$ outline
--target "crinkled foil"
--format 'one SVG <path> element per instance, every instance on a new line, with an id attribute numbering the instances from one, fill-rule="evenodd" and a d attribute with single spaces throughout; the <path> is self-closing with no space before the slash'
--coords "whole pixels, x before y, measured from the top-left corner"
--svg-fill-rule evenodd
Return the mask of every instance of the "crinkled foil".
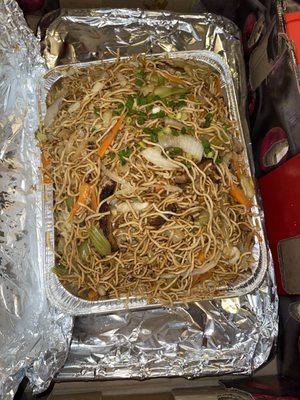
<path id="1" fill-rule="evenodd" d="M 222 300 L 192 303 L 189 308 L 161 309 L 141 311 L 123 312 L 107 315 L 92 315 L 76 318 L 70 352 L 66 363 L 56 379 L 63 380 L 128 378 L 169 377 L 173 376 L 196 377 L 206 375 L 249 374 L 263 364 L 268 358 L 277 333 L 277 303 L 273 277 L 268 273 L 262 286 L 254 294 Z"/>
<path id="2" fill-rule="evenodd" d="M 253 294 L 227 299 L 193 303 L 188 308 L 180 307 L 169 309 L 162 308 L 138 311 L 126 311 L 105 315 L 93 315 L 76 317 L 70 351 L 66 364 L 56 379 L 62 380 L 165 377 L 176 376 L 194 377 L 205 375 L 217 375 L 229 373 L 251 373 L 265 362 L 269 356 L 277 335 L 277 297 L 271 265 L 262 284 Z M 234 24 L 223 18 L 208 14 L 202 15 L 185 15 L 127 10 L 62 10 L 61 15 L 46 29 L 49 17 L 45 18 L 41 25 L 41 32 L 44 37 L 44 55 L 49 66 L 111 58 L 119 48 L 122 57 L 140 52 L 157 53 L 164 51 L 197 50 L 212 50 L 221 56 L 228 64 L 232 72 L 247 143 L 251 146 L 247 133 L 247 126 L 244 112 L 245 108 L 246 89 L 243 57 L 238 32 Z"/>
<path id="3" fill-rule="evenodd" d="M 39 53 L 39 43 L 27 27 L 24 19 L 16 3 L 11 0 L 3 0 L 0 4 L 0 177 L 0 363 L 0 399 L 12 399 L 15 391 L 24 376 L 28 376 L 33 387 L 37 390 L 45 389 L 53 376 L 65 361 L 72 328 L 72 319 L 49 307 L 45 294 L 42 271 L 44 259 L 44 234 L 41 184 L 39 167 L 40 159 L 34 133 L 38 123 L 37 85 L 45 70 L 44 62 Z"/>

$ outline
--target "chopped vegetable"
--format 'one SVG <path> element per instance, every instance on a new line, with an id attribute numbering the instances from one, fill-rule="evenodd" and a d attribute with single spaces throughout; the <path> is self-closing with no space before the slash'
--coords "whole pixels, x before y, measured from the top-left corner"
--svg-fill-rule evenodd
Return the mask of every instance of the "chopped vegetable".
<path id="1" fill-rule="evenodd" d="M 176 129 L 180 130 L 184 128 L 186 129 L 186 125 L 184 123 L 173 118 L 165 118 L 165 125 L 168 126 L 172 127 Z"/>
<path id="2" fill-rule="evenodd" d="M 95 106 L 94 109 L 94 113 L 96 116 L 100 116 L 100 108 Z"/>
<path id="3" fill-rule="evenodd" d="M 127 81 L 124 75 L 119 72 L 116 75 L 116 77 L 120 83 L 121 85 L 121 86 L 125 87 L 127 85 Z"/>
<path id="4" fill-rule="evenodd" d="M 66 202 L 67 208 L 69 212 L 71 211 L 74 203 L 74 198 L 69 196 L 66 200 Z"/>
<path id="5" fill-rule="evenodd" d="M 241 173 L 242 175 L 241 167 L 236 156 L 233 156 L 231 160 L 233 168 L 234 168 L 236 175 L 239 180 L 241 179 Z"/>
<path id="6" fill-rule="evenodd" d="M 198 161 L 201 161 L 203 154 L 203 146 L 199 140 L 191 136 L 187 135 L 181 135 L 177 136 L 169 135 L 164 135 L 159 141 L 162 147 L 167 148 L 172 147 L 176 147 L 182 149 L 182 151 L 189 154 Z"/>
<path id="7" fill-rule="evenodd" d="M 240 180 L 241 181 L 241 185 L 245 194 L 248 199 L 252 199 L 255 193 L 254 192 L 254 188 L 252 180 L 250 177 L 246 177 L 245 175 L 241 175 Z"/>
<path id="8" fill-rule="evenodd" d="M 106 128 L 110 125 L 112 117 L 112 111 L 110 110 L 103 112 L 103 123 L 105 128 L 106 126 Z"/>
<path id="9" fill-rule="evenodd" d="M 106 238 L 104 235 L 103 231 L 94 226 L 92 226 L 89 230 L 89 238 L 93 246 L 96 250 L 101 256 L 106 256 L 110 254 L 111 254 L 111 247 L 110 243 Z"/>
<path id="10" fill-rule="evenodd" d="M 161 98 L 165 98 L 174 95 L 179 95 L 184 94 L 188 91 L 186 90 L 188 89 L 182 88 L 159 86 L 154 89 L 154 94 L 160 96 Z"/>
<path id="11" fill-rule="evenodd" d="M 78 253 L 80 257 L 80 258 L 83 262 L 87 261 L 88 257 L 90 253 L 89 245 L 87 240 L 84 240 L 78 247 Z"/>
<path id="12" fill-rule="evenodd" d="M 132 209 L 137 212 L 141 211 L 145 209 L 149 206 L 149 204 L 148 202 L 144 202 L 134 201 L 135 202 L 130 202 L 130 206 L 127 202 L 122 202 L 115 205 L 115 210 L 116 208 L 117 212 L 124 213 L 133 211 L 132 210 Z"/>
<path id="13" fill-rule="evenodd" d="M 163 110 L 158 111 L 160 112 L 152 113 L 150 117 L 152 118 L 150 119 L 164 118 L 166 114 L 165 113 Z"/>
<path id="14" fill-rule="evenodd" d="M 104 83 L 99 81 L 95 83 L 91 89 L 91 93 L 95 94 L 102 90 L 104 86 Z"/>
<path id="15" fill-rule="evenodd" d="M 169 160 L 161 154 L 161 150 L 159 148 L 155 147 L 151 147 L 146 149 L 141 152 L 142 156 L 148 161 L 152 163 L 157 166 L 167 170 L 171 170 L 174 169 L 179 168 L 179 166 L 173 162 Z"/>
<path id="16" fill-rule="evenodd" d="M 120 160 L 120 162 L 122 166 L 126 164 L 127 160 L 127 159 L 130 155 L 132 152 L 132 150 L 128 148 L 126 148 L 122 149 L 122 150 L 118 152 L 118 156 Z"/>
<path id="17" fill-rule="evenodd" d="M 129 94 L 127 101 L 125 105 L 126 105 L 126 107 L 129 111 L 132 110 L 134 103 L 134 96 L 130 95 Z"/>
<path id="18" fill-rule="evenodd" d="M 157 82 L 159 86 L 161 86 L 165 85 L 166 81 L 165 76 L 164 78 L 161 74 L 159 77 L 158 75 L 158 79 Z"/>
<path id="19" fill-rule="evenodd" d="M 164 77 L 166 79 L 171 82 L 172 82 L 183 85 L 185 84 L 185 81 L 177 76 L 170 73 L 166 71 L 162 71 L 158 70 L 158 73 Z"/>
<path id="20" fill-rule="evenodd" d="M 172 158 L 174 158 L 179 155 L 182 155 L 183 153 L 182 149 L 178 147 L 173 147 L 168 150 L 168 155 Z"/>
<path id="21" fill-rule="evenodd" d="M 55 119 L 58 113 L 58 112 L 63 100 L 64 99 L 60 98 L 55 101 L 47 108 L 46 115 L 44 121 L 44 127 L 46 128 L 50 126 Z"/>
<path id="22" fill-rule="evenodd" d="M 155 143 L 159 142 L 158 141 L 158 135 L 161 130 L 161 128 L 155 128 L 157 127 L 152 128 L 148 128 L 148 127 L 143 129 L 143 132 L 150 136 L 150 140 Z"/>
<path id="23" fill-rule="evenodd" d="M 214 158 L 215 154 L 215 152 L 211 149 L 211 145 L 209 141 L 205 138 L 201 140 L 203 146 L 204 152 L 206 158 Z"/>
<path id="24" fill-rule="evenodd" d="M 199 227 L 202 227 L 206 225 L 209 221 L 209 217 L 208 213 L 202 212 L 199 216 L 195 221 L 195 225 Z"/>
<path id="25" fill-rule="evenodd" d="M 246 208 L 250 208 L 251 206 L 251 201 L 247 198 L 242 190 L 233 183 L 231 183 L 230 190 L 230 195 L 239 203 L 245 206 Z"/>
<path id="26" fill-rule="evenodd" d="M 207 113 L 205 117 L 204 128 L 209 128 L 211 124 L 213 116 L 211 113 Z"/>
<path id="27" fill-rule="evenodd" d="M 229 258 L 228 263 L 232 265 L 233 265 L 237 263 L 240 257 L 240 253 L 239 249 L 235 246 L 228 248 L 227 254 L 226 255 L 226 251 L 224 251 L 225 255 L 229 256 L 227 257 Z"/>
<path id="28" fill-rule="evenodd" d="M 99 204 L 96 192 L 96 190 L 95 186 L 92 186 L 90 192 L 91 203 L 91 207 L 96 213 Z"/>
<path id="29" fill-rule="evenodd" d="M 135 81 L 136 86 L 141 87 L 144 85 L 144 81 L 146 76 L 145 72 L 143 70 L 139 70 L 141 71 L 138 71 L 136 75 L 137 77 Z"/>
<path id="30" fill-rule="evenodd" d="M 113 114 L 116 115 L 120 115 L 124 112 L 125 108 L 124 104 L 122 103 L 118 103 L 117 107 L 114 109 Z"/>
<path id="31" fill-rule="evenodd" d="M 194 276 L 201 275 L 207 272 L 212 269 L 218 264 L 219 260 L 221 257 L 221 253 L 217 254 L 216 254 L 213 260 L 204 262 L 200 268 L 196 268 L 192 271 L 190 275 Z"/>
<path id="32" fill-rule="evenodd" d="M 47 158 L 43 152 L 41 154 L 41 159 L 43 168 L 46 169 L 50 164 L 51 166 L 51 161 Z"/>
<path id="33" fill-rule="evenodd" d="M 202 264 L 204 263 L 206 259 L 205 254 L 203 251 L 200 251 L 198 257 L 199 262 Z"/>
<path id="34" fill-rule="evenodd" d="M 72 113 L 80 109 L 80 102 L 78 101 L 72 104 L 71 105 L 68 110 L 68 112 Z"/>
<path id="35" fill-rule="evenodd" d="M 89 198 L 90 194 L 91 187 L 89 184 L 85 183 L 82 183 L 79 189 L 79 195 L 77 201 L 74 203 L 71 213 L 73 217 L 79 210 L 82 204 L 86 204 Z"/>
<path id="36" fill-rule="evenodd" d="M 58 278 L 59 277 L 60 277 L 64 275 L 68 272 L 67 268 L 63 265 L 61 264 L 59 264 L 57 265 L 52 268 L 52 272 L 56 274 Z"/>
<path id="37" fill-rule="evenodd" d="M 147 114 L 144 112 L 139 111 L 138 113 L 137 111 L 137 122 L 139 125 L 143 125 L 146 122 L 147 118 Z"/>
<path id="38" fill-rule="evenodd" d="M 111 218 L 111 214 L 107 214 L 107 212 L 111 210 L 107 201 L 103 201 L 105 200 L 113 195 L 115 191 L 116 187 L 116 183 L 114 182 L 111 184 L 106 184 L 102 189 L 100 195 L 100 200 L 101 204 L 99 212 L 105 214 L 100 220 L 100 228 L 102 229 L 105 236 L 109 241 L 110 242 L 112 251 L 118 251 L 118 244 L 115 238 L 113 231 L 113 227 Z"/>
<path id="39" fill-rule="evenodd" d="M 91 290 L 88 291 L 87 298 L 89 301 L 93 301 L 97 300 L 99 296 L 98 293 L 91 289 Z"/>
<path id="40" fill-rule="evenodd" d="M 125 116 L 125 114 L 122 114 L 118 119 L 114 126 L 113 127 L 108 134 L 107 134 L 98 150 L 98 155 L 102 158 L 104 155 L 106 151 L 114 139 L 121 127 L 123 123 Z"/>

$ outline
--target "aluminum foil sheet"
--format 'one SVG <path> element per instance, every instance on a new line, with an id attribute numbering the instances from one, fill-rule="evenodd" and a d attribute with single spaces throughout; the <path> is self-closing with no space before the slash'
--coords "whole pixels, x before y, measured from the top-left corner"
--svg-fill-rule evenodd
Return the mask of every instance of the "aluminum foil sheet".
<path id="1" fill-rule="evenodd" d="M 128 56 L 138 53 L 155 53 L 194 50 L 210 50 L 220 55 L 229 65 L 235 85 L 239 102 L 243 111 L 246 97 L 246 90 L 244 62 L 239 39 L 241 35 L 233 22 L 225 18 L 211 14 L 187 15 L 165 12 L 156 12 L 122 9 L 108 9 L 72 10 L 62 9 L 58 17 L 48 26 L 52 19 L 57 15 L 57 11 L 43 18 L 39 26 L 40 35 L 43 40 L 43 53 L 47 64 L 49 68 L 59 65 L 80 62 L 99 60 L 114 57 L 118 49 L 121 56 Z"/>
<path id="2" fill-rule="evenodd" d="M 268 359 L 277 331 L 277 307 L 276 292 L 272 274 L 268 274 L 262 286 L 254 294 L 222 300 L 192 303 L 189 308 L 160 309 L 140 311 L 123 312 L 107 315 L 92 315 L 76 318 L 70 352 L 66 363 L 56 379 L 63 380 L 131 378 L 169 377 L 173 376 L 196 377 L 205 375 L 250 374 Z"/>
<path id="3" fill-rule="evenodd" d="M 27 375 L 36 391 L 45 389 L 53 376 L 65 361 L 72 328 L 72 319 L 49 307 L 44 289 L 42 270 L 44 259 L 44 235 L 42 201 L 39 166 L 40 158 L 34 135 L 38 123 L 37 112 L 38 106 L 36 92 L 38 82 L 45 71 L 45 64 L 39 53 L 39 43 L 28 28 L 22 14 L 14 1 L 2 0 L 0 4 L 0 162 L 0 350 L 0 399 L 11 399 L 20 382 Z"/>
<path id="4" fill-rule="evenodd" d="M 178 307 L 170 309 L 160 308 L 148 310 L 118 312 L 107 315 L 93 315 L 76 317 L 70 352 L 66 363 L 56 380 L 139 378 L 180 375 L 187 377 L 233 373 L 251 373 L 267 360 L 277 337 L 277 309 L 278 303 L 271 265 L 262 284 L 254 293 L 229 299 L 193 303 L 188 308 Z M 40 26 L 43 39 L 44 55 L 49 66 L 109 58 L 119 49 L 122 57 L 140 52 L 157 53 L 162 51 L 194 50 L 211 50 L 217 53 L 228 63 L 233 77 L 245 134 L 247 139 L 247 126 L 244 112 L 245 108 L 246 89 L 243 57 L 237 29 L 234 24 L 226 19 L 209 14 L 201 15 L 184 15 L 126 10 L 63 10 L 60 16 L 46 29 L 50 16 L 46 17 Z"/>

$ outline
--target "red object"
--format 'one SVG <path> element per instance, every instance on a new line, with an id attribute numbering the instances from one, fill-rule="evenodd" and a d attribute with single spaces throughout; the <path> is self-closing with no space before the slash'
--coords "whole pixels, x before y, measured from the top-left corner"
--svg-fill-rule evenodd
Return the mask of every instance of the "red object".
<path id="1" fill-rule="evenodd" d="M 296 57 L 297 64 L 300 64 L 300 12 L 291 12 L 285 14 L 286 29 L 288 37 L 294 42 Z"/>
<path id="2" fill-rule="evenodd" d="M 268 174 L 259 179 L 259 185 L 264 206 L 265 220 L 267 234 L 274 261 L 275 272 L 279 294 L 287 294 L 282 284 L 278 253 L 278 244 L 280 240 L 296 237 L 300 235 L 300 153 L 279 166 Z"/>
<path id="3" fill-rule="evenodd" d="M 21 9 L 25 12 L 33 12 L 37 11 L 42 8 L 44 4 L 44 0 L 17 0 L 18 3 Z"/>
<path id="4" fill-rule="evenodd" d="M 249 14 L 246 19 L 244 25 L 242 32 L 242 41 L 245 54 L 248 55 L 252 48 L 253 47 L 248 45 L 250 44 L 248 42 L 250 38 L 256 22 L 257 20 L 257 18 L 256 13 L 253 12 Z"/>

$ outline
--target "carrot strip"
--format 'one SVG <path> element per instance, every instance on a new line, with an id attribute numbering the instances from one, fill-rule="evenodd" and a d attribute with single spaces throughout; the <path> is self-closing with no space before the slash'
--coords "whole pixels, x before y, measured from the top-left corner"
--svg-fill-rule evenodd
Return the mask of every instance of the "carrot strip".
<path id="1" fill-rule="evenodd" d="M 193 287 L 198 284 L 204 282 L 206 280 L 210 279 L 212 275 L 212 273 L 213 272 L 209 271 L 208 272 L 201 274 L 198 275 L 193 278 L 193 280 L 192 287 Z"/>
<path id="2" fill-rule="evenodd" d="M 201 264 L 205 262 L 206 259 L 204 251 L 203 253 L 201 250 L 198 256 L 198 259 Z"/>
<path id="3" fill-rule="evenodd" d="M 230 195 L 239 203 L 247 207 L 248 208 L 250 208 L 252 203 L 251 202 L 245 195 L 243 191 L 238 187 L 235 184 L 231 183 L 230 191 Z"/>
<path id="4" fill-rule="evenodd" d="M 91 291 L 90 289 L 87 296 L 88 298 L 88 300 L 93 301 L 97 300 L 98 296 L 97 292 L 95 292 L 95 291 L 91 289 Z"/>
<path id="5" fill-rule="evenodd" d="M 41 153 L 41 160 L 43 168 L 45 168 L 51 164 L 51 161 L 48 159 L 46 157 L 44 153 Z"/>
<path id="6" fill-rule="evenodd" d="M 89 184 L 85 183 L 83 183 L 80 187 L 79 191 L 79 195 L 77 200 L 74 204 L 72 208 L 71 214 L 73 216 L 77 213 L 81 206 L 81 204 L 86 204 L 88 199 L 90 195 L 91 186 Z"/>
<path id="7" fill-rule="evenodd" d="M 49 184 L 53 182 L 52 181 L 50 177 L 46 175 L 44 175 L 43 180 L 44 185 L 45 184 Z"/>
<path id="8" fill-rule="evenodd" d="M 162 75 L 165 78 L 170 81 L 175 83 L 182 84 L 182 85 L 185 84 L 185 81 L 175 75 L 170 74 L 169 72 L 163 71 L 158 71 L 158 73 Z"/>
<path id="9" fill-rule="evenodd" d="M 114 139 L 121 127 L 125 117 L 125 114 L 122 114 L 117 121 L 110 131 L 104 139 L 101 145 L 98 150 L 98 155 L 102 158 L 104 155 L 106 151 Z"/>
<path id="10" fill-rule="evenodd" d="M 236 157 L 233 157 L 232 159 L 232 163 L 237 176 L 240 181 L 240 179 L 242 174 L 241 167 Z"/>
<path id="11" fill-rule="evenodd" d="M 95 211 L 97 210 L 99 202 L 98 204 L 98 201 L 95 187 L 94 185 L 91 189 L 90 195 L 91 199 L 91 208 Z"/>

